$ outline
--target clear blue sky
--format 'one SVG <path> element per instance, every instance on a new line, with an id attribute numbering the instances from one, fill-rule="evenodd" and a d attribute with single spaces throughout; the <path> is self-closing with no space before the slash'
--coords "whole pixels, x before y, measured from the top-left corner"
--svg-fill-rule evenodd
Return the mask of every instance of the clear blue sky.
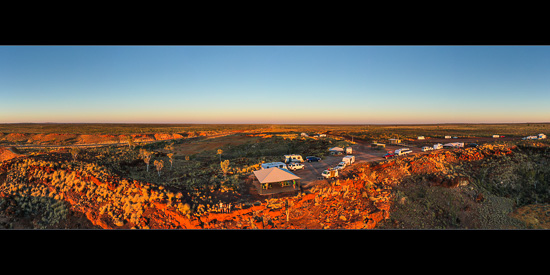
<path id="1" fill-rule="evenodd" d="M 0 46 L 0 123 L 33 122 L 224 123 L 439 123 L 546 122 L 550 121 L 550 47 L 546 46 Z"/>

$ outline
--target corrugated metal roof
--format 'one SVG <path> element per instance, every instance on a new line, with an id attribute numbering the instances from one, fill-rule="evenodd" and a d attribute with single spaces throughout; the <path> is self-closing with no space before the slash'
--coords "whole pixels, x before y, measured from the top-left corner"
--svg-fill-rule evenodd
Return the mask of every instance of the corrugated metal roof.
<path id="1" fill-rule="evenodd" d="M 291 180 L 302 179 L 289 171 L 285 169 L 282 169 L 275 167 L 272 168 L 259 170 L 253 172 L 256 177 L 260 183 L 268 183 L 279 182 L 289 180 Z"/>

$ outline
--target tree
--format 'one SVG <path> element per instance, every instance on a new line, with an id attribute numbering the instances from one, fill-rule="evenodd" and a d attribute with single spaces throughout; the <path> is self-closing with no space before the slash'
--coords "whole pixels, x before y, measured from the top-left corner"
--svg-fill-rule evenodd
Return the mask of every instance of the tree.
<path id="1" fill-rule="evenodd" d="M 221 149 L 219 149 L 218 148 L 217 153 L 220 157 L 220 163 L 221 161 L 221 156 L 223 152 L 223 150 Z"/>
<path id="2" fill-rule="evenodd" d="M 76 161 L 76 160 L 78 156 L 81 152 L 81 149 L 76 147 L 72 147 L 74 148 L 71 148 L 70 152 L 72 156 L 74 161 Z"/>
<path id="3" fill-rule="evenodd" d="M 173 160 L 174 153 L 170 153 L 166 155 L 169 157 L 170 164 L 171 162 L 171 166 L 170 170 L 172 170 Z"/>
<path id="4" fill-rule="evenodd" d="M 164 164 L 163 160 L 156 160 L 154 161 L 154 165 L 156 168 L 159 176 L 160 178 L 160 172 L 163 167 L 163 162 Z"/>
<path id="5" fill-rule="evenodd" d="M 140 149 L 140 155 L 142 159 L 143 159 L 147 166 L 147 173 L 148 171 L 149 163 L 153 153 L 148 151 L 145 149 Z"/>
<path id="6" fill-rule="evenodd" d="M 133 138 L 130 134 L 129 136 L 128 134 L 127 139 L 129 147 L 129 149 L 132 149 L 132 147 L 135 148 L 135 143 Z"/>
<path id="7" fill-rule="evenodd" d="M 229 168 L 229 160 L 224 160 L 226 161 L 220 162 L 220 164 L 221 168 L 224 174 L 224 178 L 225 177 L 227 172 L 228 172 Z"/>

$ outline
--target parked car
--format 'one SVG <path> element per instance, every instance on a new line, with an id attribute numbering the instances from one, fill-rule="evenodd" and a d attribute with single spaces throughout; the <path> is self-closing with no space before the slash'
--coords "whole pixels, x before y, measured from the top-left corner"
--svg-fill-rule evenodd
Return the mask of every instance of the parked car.
<path id="1" fill-rule="evenodd" d="M 301 163 L 297 162 L 294 162 L 288 165 L 288 169 L 293 171 L 301 169 L 304 169 L 305 166 Z"/>
<path id="2" fill-rule="evenodd" d="M 472 147 L 477 148 L 479 145 L 475 143 L 471 143 L 467 146 L 469 147 Z"/>
<path id="3" fill-rule="evenodd" d="M 344 169 L 346 167 L 346 163 L 344 162 L 340 162 L 335 168 L 335 169 L 340 170 Z"/>
<path id="4" fill-rule="evenodd" d="M 307 156 L 306 158 L 307 162 L 316 162 L 321 161 L 321 158 L 313 156 Z"/>
<path id="5" fill-rule="evenodd" d="M 395 157 L 395 154 L 393 153 L 386 153 L 383 157 L 387 159 L 387 158 L 391 158 Z"/>

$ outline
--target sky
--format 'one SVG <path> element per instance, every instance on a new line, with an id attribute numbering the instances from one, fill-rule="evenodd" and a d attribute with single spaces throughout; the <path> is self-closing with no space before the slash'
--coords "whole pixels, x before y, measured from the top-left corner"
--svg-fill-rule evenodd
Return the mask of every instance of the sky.
<path id="1" fill-rule="evenodd" d="M 493 123 L 550 122 L 550 46 L 0 46 L 0 123 L 48 122 L 69 123 L 191 123 L 372 124 Z"/>

